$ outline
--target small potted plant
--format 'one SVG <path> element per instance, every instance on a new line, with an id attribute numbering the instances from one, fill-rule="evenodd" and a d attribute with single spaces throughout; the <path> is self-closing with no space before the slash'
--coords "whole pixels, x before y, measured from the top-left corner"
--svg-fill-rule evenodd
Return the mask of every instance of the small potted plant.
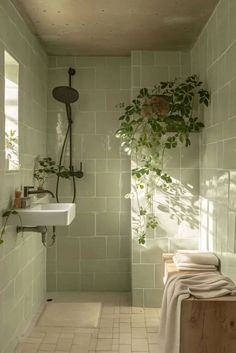
<path id="1" fill-rule="evenodd" d="M 56 174 L 58 169 L 56 165 L 55 161 L 53 161 L 51 157 L 46 157 L 44 158 L 40 158 L 38 161 L 38 166 L 34 170 L 33 176 L 37 183 L 38 190 L 39 189 L 43 189 L 43 187 L 48 177 L 54 174 Z"/>
<path id="2" fill-rule="evenodd" d="M 37 186 L 39 190 L 44 188 L 44 185 L 48 177 L 55 175 L 65 178 L 69 178 L 70 177 L 69 172 L 69 170 L 63 166 L 58 166 L 54 160 L 50 157 L 43 157 L 45 158 L 40 158 L 38 161 L 37 166 L 34 170 L 33 176 L 37 183 Z"/>

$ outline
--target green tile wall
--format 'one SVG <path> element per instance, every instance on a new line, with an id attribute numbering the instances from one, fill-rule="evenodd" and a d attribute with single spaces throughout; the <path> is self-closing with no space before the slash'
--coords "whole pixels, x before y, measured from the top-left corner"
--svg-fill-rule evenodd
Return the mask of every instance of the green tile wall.
<path id="1" fill-rule="evenodd" d="M 235 176 L 236 162 L 235 158 L 236 138 L 236 107 L 235 103 L 236 87 L 236 67 L 235 63 L 236 55 L 236 29 L 235 24 L 236 4 L 234 0 L 221 0 L 210 18 L 191 51 L 192 71 L 200 74 L 211 93 L 211 103 L 208 109 L 204 110 L 203 115 L 204 123 L 206 127 L 201 135 L 200 144 L 200 180 L 201 214 L 200 222 L 201 228 L 201 248 L 217 252 L 221 260 L 222 272 L 236 281 L 235 267 L 236 263 L 236 243 L 235 224 L 236 220 L 235 185 Z"/>
<path id="2" fill-rule="evenodd" d="M 8 207 L 10 200 L 14 198 L 15 189 L 23 185 L 32 185 L 32 173 L 35 157 L 40 154 L 46 155 L 46 139 L 47 97 L 46 93 L 47 85 L 47 56 L 35 37 L 31 33 L 20 14 L 15 8 L 11 1 L 1 1 L 0 8 L 0 117 L 0 213 Z M 22 237 L 16 234 L 15 227 L 8 226 L 4 239 L 4 244 L 0 246 L 0 353 L 12 353 L 18 339 L 28 326 L 33 318 L 44 303 L 46 291 L 46 253 L 38 234 L 28 233 Z M 21 166 L 19 171 L 11 172 L 4 170 L 4 125 L 5 121 L 4 114 L 4 68 L 3 61 L 5 48 L 20 64 L 19 86 L 19 136 L 20 162 Z M 0 216 L 0 226 L 2 221 Z"/>
<path id="3" fill-rule="evenodd" d="M 66 118 L 63 105 L 56 102 L 51 96 L 51 91 L 53 87 L 67 83 L 68 77 L 67 70 L 70 65 L 77 70 L 76 75 L 72 79 L 72 86 L 79 90 L 80 98 L 72 107 L 74 124 L 73 125 L 74 153 L 75 165 L 77 169 L 81 160 L 83 162 L 84 178 L 76 181 L 77 187 L 77 211 L 76 218 L 68 229 L 59 229 L 58 240 L 55 251 L 48 251 L 48 264 L 47 269 L 49 290 L 73 290 L 130 291 L 131 284 L 130 209 L 130 201 L 123 199 L 130 185 L 130 159 L 121 152 L 119 141 L 115 137 L 115 132 L 119 126 L 119 110 L 118 103 L 123 102 L 128 103 L 130 99 L 130 57 L 64 57 L 49 57 L 48 106 L 48 130 L 47 151 L 49 155 L 58 160 L 60 140 L 66 129 Z M 64 180 L 61 184 L 61 196 L 63 200 L 70 201 L 71 183 Z M 55 190 L 55 180 L 51 180 L 48 185 L 50 189 Z M 62 127 L 61 133 L 57 128 L 59 121 Z"/>

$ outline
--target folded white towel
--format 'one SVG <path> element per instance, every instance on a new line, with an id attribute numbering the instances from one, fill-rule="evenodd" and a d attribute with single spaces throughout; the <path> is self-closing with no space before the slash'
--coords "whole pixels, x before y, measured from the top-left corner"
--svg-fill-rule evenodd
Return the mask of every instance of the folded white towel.
<path id="1" fill-rule="evenodd" d="M 226 295 L 236 295 L 236 286 L 229 278 L 225 277 L 217 272 L 205 272 L 207 273 L 178 275 L 170 277 L 166 285 L 163 297 L 160 330 L 160 337 L 162 345 L 162 353 L 179 353 L 180 345 L 180 326 L 181 304 L 183 300 L 188 298 L 192 295 L 197 298 L 214 298 Z"/>
<path id="2" fill-rule="evenodd" d="M 176 266 L 179 271 L 195 271 L 202 272 L 213 271 L 217 271 L 217 268 L 215 266 L 212 268 L 211 269 L 207 268 L 200 268 L 196 266 L 196 267 L 179 266 L 178 266 Z"/>
<path id="3" fill-rule="evenodd" d="M 213 253 L 209 252 L 193 251 L 183 250 L 178 250 L 175 255 L 177 263 L 182 263 L 180 264 L 186 263 L 190 263 L 206 265 L 211 265 L 218 266 L 219 264 L 219 260 L 217 256 Z"/>
<path id="4" fill-rule="evenodd" d="M 179 270 L 191 270 L 200 271 L 200 270 L 204 271 L 213 270 L 217 270 L 216 266 L 214 265 L 208 265 L 193 263 L 179 263 L 177 260 L 176 256 L 173 256 L 173 260 L 176 266 Z"/>

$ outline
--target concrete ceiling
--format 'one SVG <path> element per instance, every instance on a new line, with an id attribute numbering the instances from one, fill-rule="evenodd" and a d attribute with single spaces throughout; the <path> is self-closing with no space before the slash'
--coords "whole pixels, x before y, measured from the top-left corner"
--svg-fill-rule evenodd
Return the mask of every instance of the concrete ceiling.
<path id="1" fill-rule="evenodd" d="M 219 0 L 11 0 L 26 14 L 34 32 L 41 40 L 48 54 L 59 55 L 128 55 L 131 50 L 166 50 L 185 49 L 191 47 Z"/>

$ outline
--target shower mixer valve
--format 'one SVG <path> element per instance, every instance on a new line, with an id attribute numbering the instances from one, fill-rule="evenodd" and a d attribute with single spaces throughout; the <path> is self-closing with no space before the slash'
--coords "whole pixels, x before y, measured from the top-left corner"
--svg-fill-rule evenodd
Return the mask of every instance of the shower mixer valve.
<path id="1" fill-rule="evenodd" d="M 80 169 L 78 171 L 74 171 L 74 167 L 72 166 L 71 165 L 70 170 L 69 172 L 70 176 L 74 176 L 78 178 L 82 178 L 84 174 L 82 170 L 82 162 L 80 162 Z"/>

